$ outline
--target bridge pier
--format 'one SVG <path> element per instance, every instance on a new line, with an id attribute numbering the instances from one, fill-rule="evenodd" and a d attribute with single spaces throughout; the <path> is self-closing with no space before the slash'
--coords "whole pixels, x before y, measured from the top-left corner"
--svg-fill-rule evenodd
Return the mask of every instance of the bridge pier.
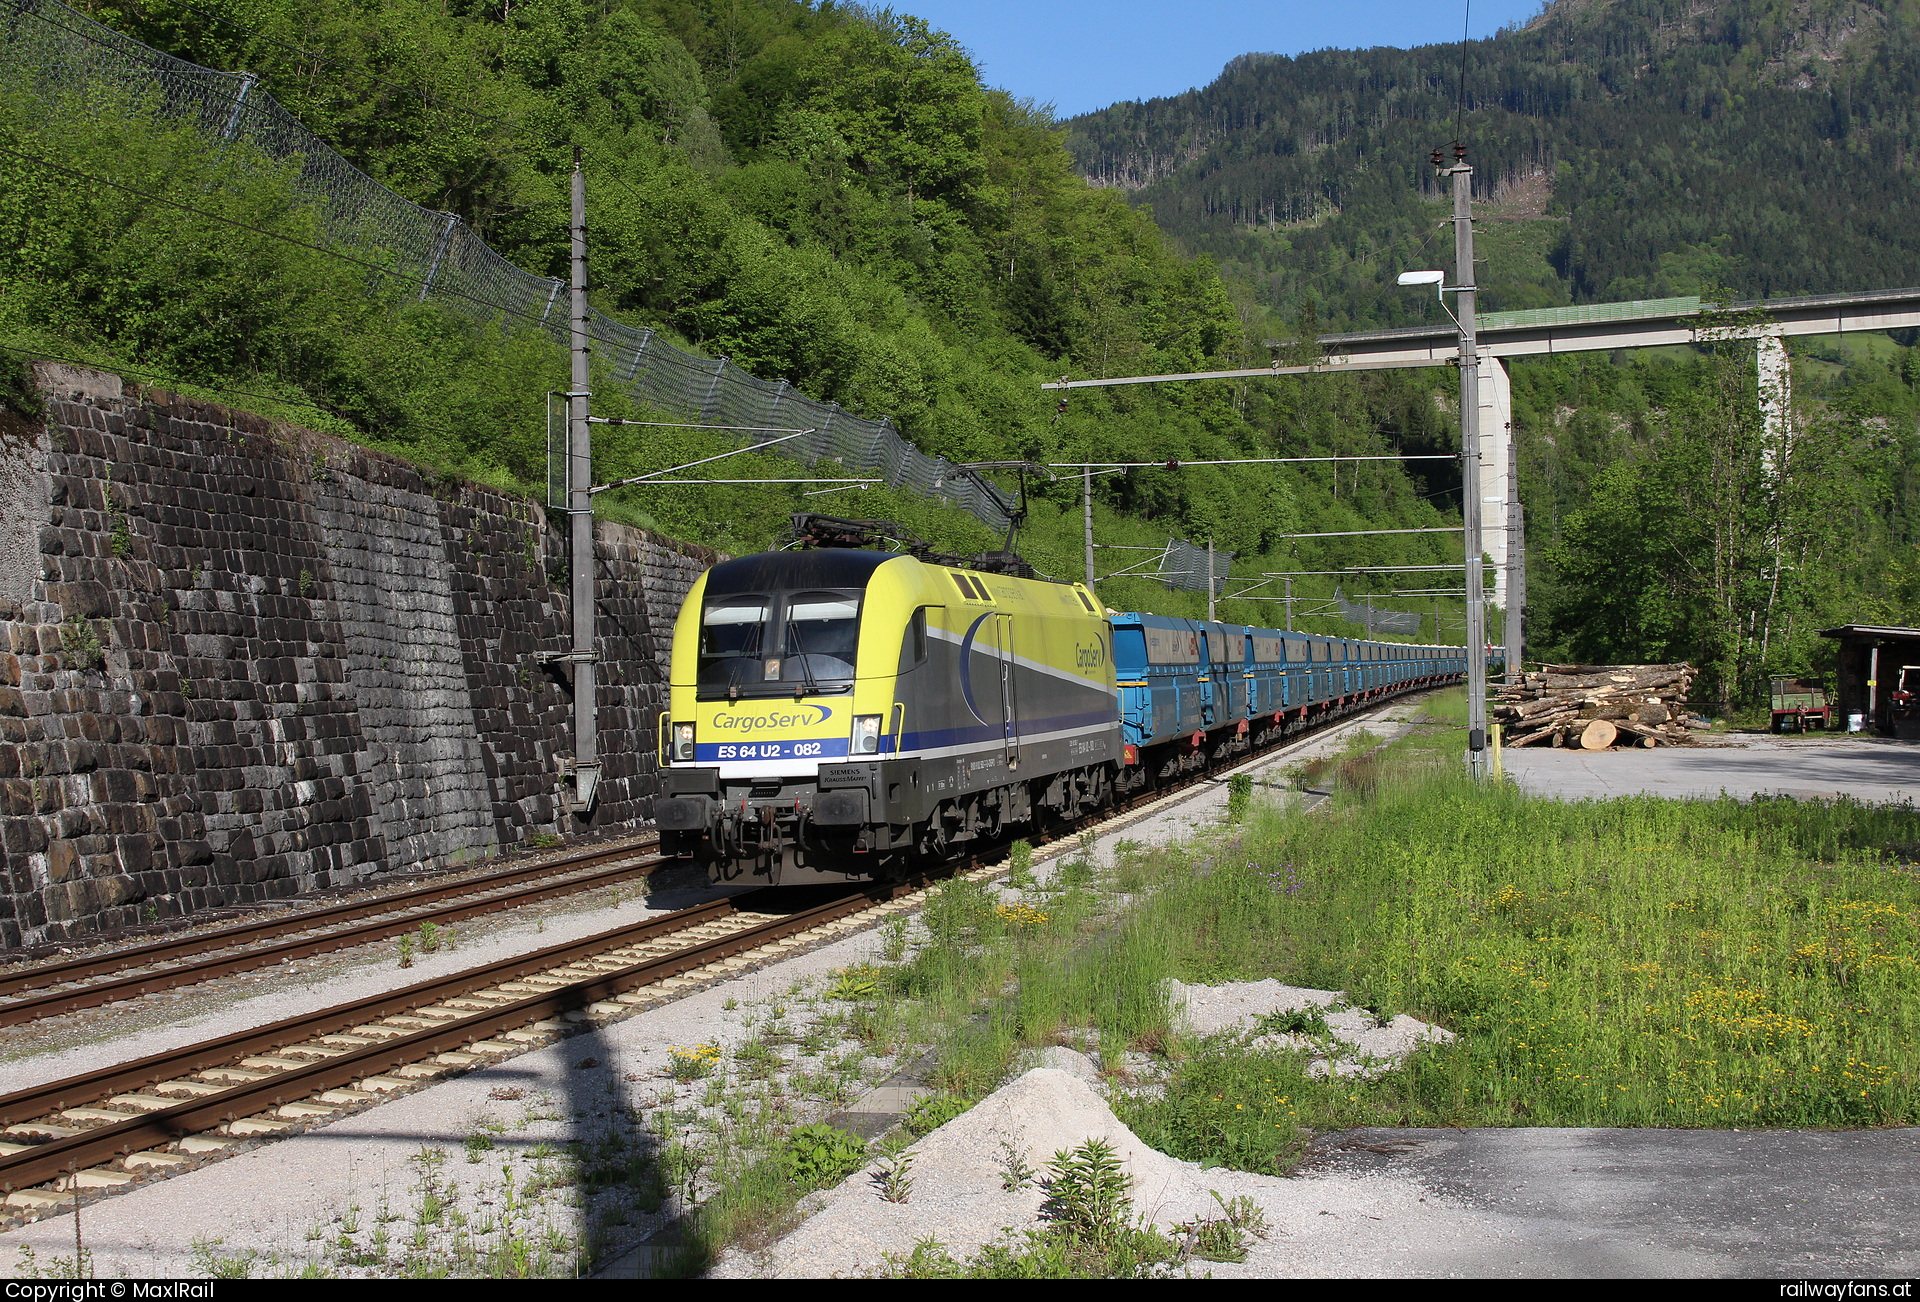
<path id="1" fill-rule="evenodd" d="M 1506 362 L 1498 357 L 1482 357 L 1479 372 L 1481 463 L 1478 490 L 1482 507 L 1482 537 L 1484 553 L 1495 567 L 1495 583 L 1488 600 L 1504 609 L 1507 604 L 1507 566 L 1510 530 L 1509 497 L 1514 480 L 1511 473 L 1514 457 L 1511 384 Z"/>

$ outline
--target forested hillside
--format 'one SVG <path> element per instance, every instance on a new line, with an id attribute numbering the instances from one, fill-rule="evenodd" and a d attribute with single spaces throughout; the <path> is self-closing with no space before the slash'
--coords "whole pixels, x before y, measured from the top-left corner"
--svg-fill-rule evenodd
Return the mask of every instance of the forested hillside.
<path id="1" fill-rule="evenodd" d="M 958 459 L 1127 460 L 1440 447 L 1453 437 L 1422 386 L 1391 378 L 1337 387 L 1215 386 L 1079 394 L 1063 413 L 1037 385 L 1048 376 L 1189 370 L 1239 359 L 1244 329 L 1211 262 L 1174 251 L 1146 215 L 1076 176 L 1060 130 L 1045 113 L 985 86 L 960 46 L 913 18 L 793 0 L 520 0 L 502 5 L 417 0 L 91 0 L 93 15 L 148 44 L 202 64 L 258 74 L 261 85 L 366 171 L 425 207 L 458 213 L 525 268 L 565 274 L 567 172 L 575 145 L 586 153 L 594 303 L 604 311 L 866 415 L 886 415 L 925 449 Z M 338 259 L 295 243 L 311 226 L 270 168 L 173 126 L 149 104 L 73 98 L 54 114 L 17 83 L 0 103 L 0 331 L 9 346 L 114 363 L 358 436 L 461 473 L 532 486 L 544 477 L 543 391 L 565 387 L 564 356 L 541 338 L 474 328 Z M 1412 479 L 1391 463 L 1333 469 L 1325 465 L 1147 472 L 1100 480 L 1102 541 L 1147 545 L 1172 533 L 1240 552 L 1239 572 L 1352 560 L 1439 559 L 1447 544 L 1419 537 L 1296 545 L 1287 533 L 1443 522 L 1458 490 L 1447 472 Z M 625 504 L 675 534 L 738 550 L 766 545 L 790 509 L 905 515 L 940 542 L 977 549 L 993 542 L 967 520 L 882 491 L 804 499 L 790 489 L 647 489 Z M 1077 482 L 1043 488 L 1025 547 L 1044 571 L 1077 574 Z M 612 477 L 723 447 L 710 436 L 625 429 L 599 443 L 599 468 Z M 1121 578 L 1109 600 L 1190 609 L 1201 599 Z M 1226 609 L 1249 621 L 1276 618 L 1277 608 L 1243 601 Z M 623 415 L 615 383 L 599 383 L 600 410 Z M 793 473 L 743 462 L 739 474 Z"/>

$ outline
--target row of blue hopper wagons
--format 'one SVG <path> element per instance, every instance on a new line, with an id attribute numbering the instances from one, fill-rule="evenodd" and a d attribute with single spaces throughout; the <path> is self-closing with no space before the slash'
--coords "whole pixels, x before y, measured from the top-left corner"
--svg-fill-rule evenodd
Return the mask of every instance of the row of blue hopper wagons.
<path id="1" fill-rule="evenodd" d="M 716 880 L 777 884 L 899 878 L 967 847 L 1069 822 L 1149 786 L 1226 761 L 1400 692 L 1456 681 L 1466 670 L 1465 649 L 1382 643 L 1147 614 L 1108 612 L 1087 586 L 950 563 L 952 559 L 844 546 L 763 553 L 717 564 L 690 591 L 675 629 L 669 711 L 661 720 L 662 791 L 654 809 L 664 851 L 703 863 Z"/>

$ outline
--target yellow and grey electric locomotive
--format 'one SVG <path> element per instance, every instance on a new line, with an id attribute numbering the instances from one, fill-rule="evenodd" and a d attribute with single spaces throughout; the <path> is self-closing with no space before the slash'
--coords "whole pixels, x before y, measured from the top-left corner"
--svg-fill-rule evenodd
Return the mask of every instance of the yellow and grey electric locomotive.
<path id="1" fill-rule="evenodd" d="M 655 809 L 665 851 L 703 861 L 716 879 L 775 884 L 895 877 L 963 842 L 1009 835 L 1043 817 L 1070 818 L 1110 800 L 1122 744 L 1110 627 L 1085 586 L 939 562 L 945 558 L 832 545 L 746 556 L 714 566 L 691 590 L 675 627 L 669 713 L 662 718 L 663 788 Z"/>

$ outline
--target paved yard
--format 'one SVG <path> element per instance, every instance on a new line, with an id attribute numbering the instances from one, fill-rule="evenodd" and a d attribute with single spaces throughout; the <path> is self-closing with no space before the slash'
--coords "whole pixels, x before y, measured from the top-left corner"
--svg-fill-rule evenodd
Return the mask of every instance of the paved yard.
<path id="1" fill-rule="evenodd" d="M 1920 1271 L 1920 1228 L 1911 1212 L 1913 1191 L 1920 1178 L 1920 1132 L 1912 1129 L 1843 1132 L 1580 1129 L 1364 1130 L 1330 1140 L 1331 1157 L 1309 1175 L 1313 1180 L 1413 1181 L 1425 1190 L 1424 1204 L 1455 1208 L 1451 1219 L 1436 1209 L 1424 1230 L 1419 1215 L 1367 1231 L 1385 1249 L 1371 1266 L 1344 1260 L 1367 1274 L 1488 1277 L 1911 1277 Z"/>
<path id="2" fill-rule="evenodd" d="M 1847 737 L 1782 738 L 1756 736 L 1690 747 L 1590 752 L 1536 747 L 1504 751 L 1505 768 L 1524 790 L 1566 799 L 1601 798 L 1643 793 L 1678 798 L 1783 794 L 1798 797 L 1850 796 L 1868 802 L 1920 801 L 1920 743 Z"/>

